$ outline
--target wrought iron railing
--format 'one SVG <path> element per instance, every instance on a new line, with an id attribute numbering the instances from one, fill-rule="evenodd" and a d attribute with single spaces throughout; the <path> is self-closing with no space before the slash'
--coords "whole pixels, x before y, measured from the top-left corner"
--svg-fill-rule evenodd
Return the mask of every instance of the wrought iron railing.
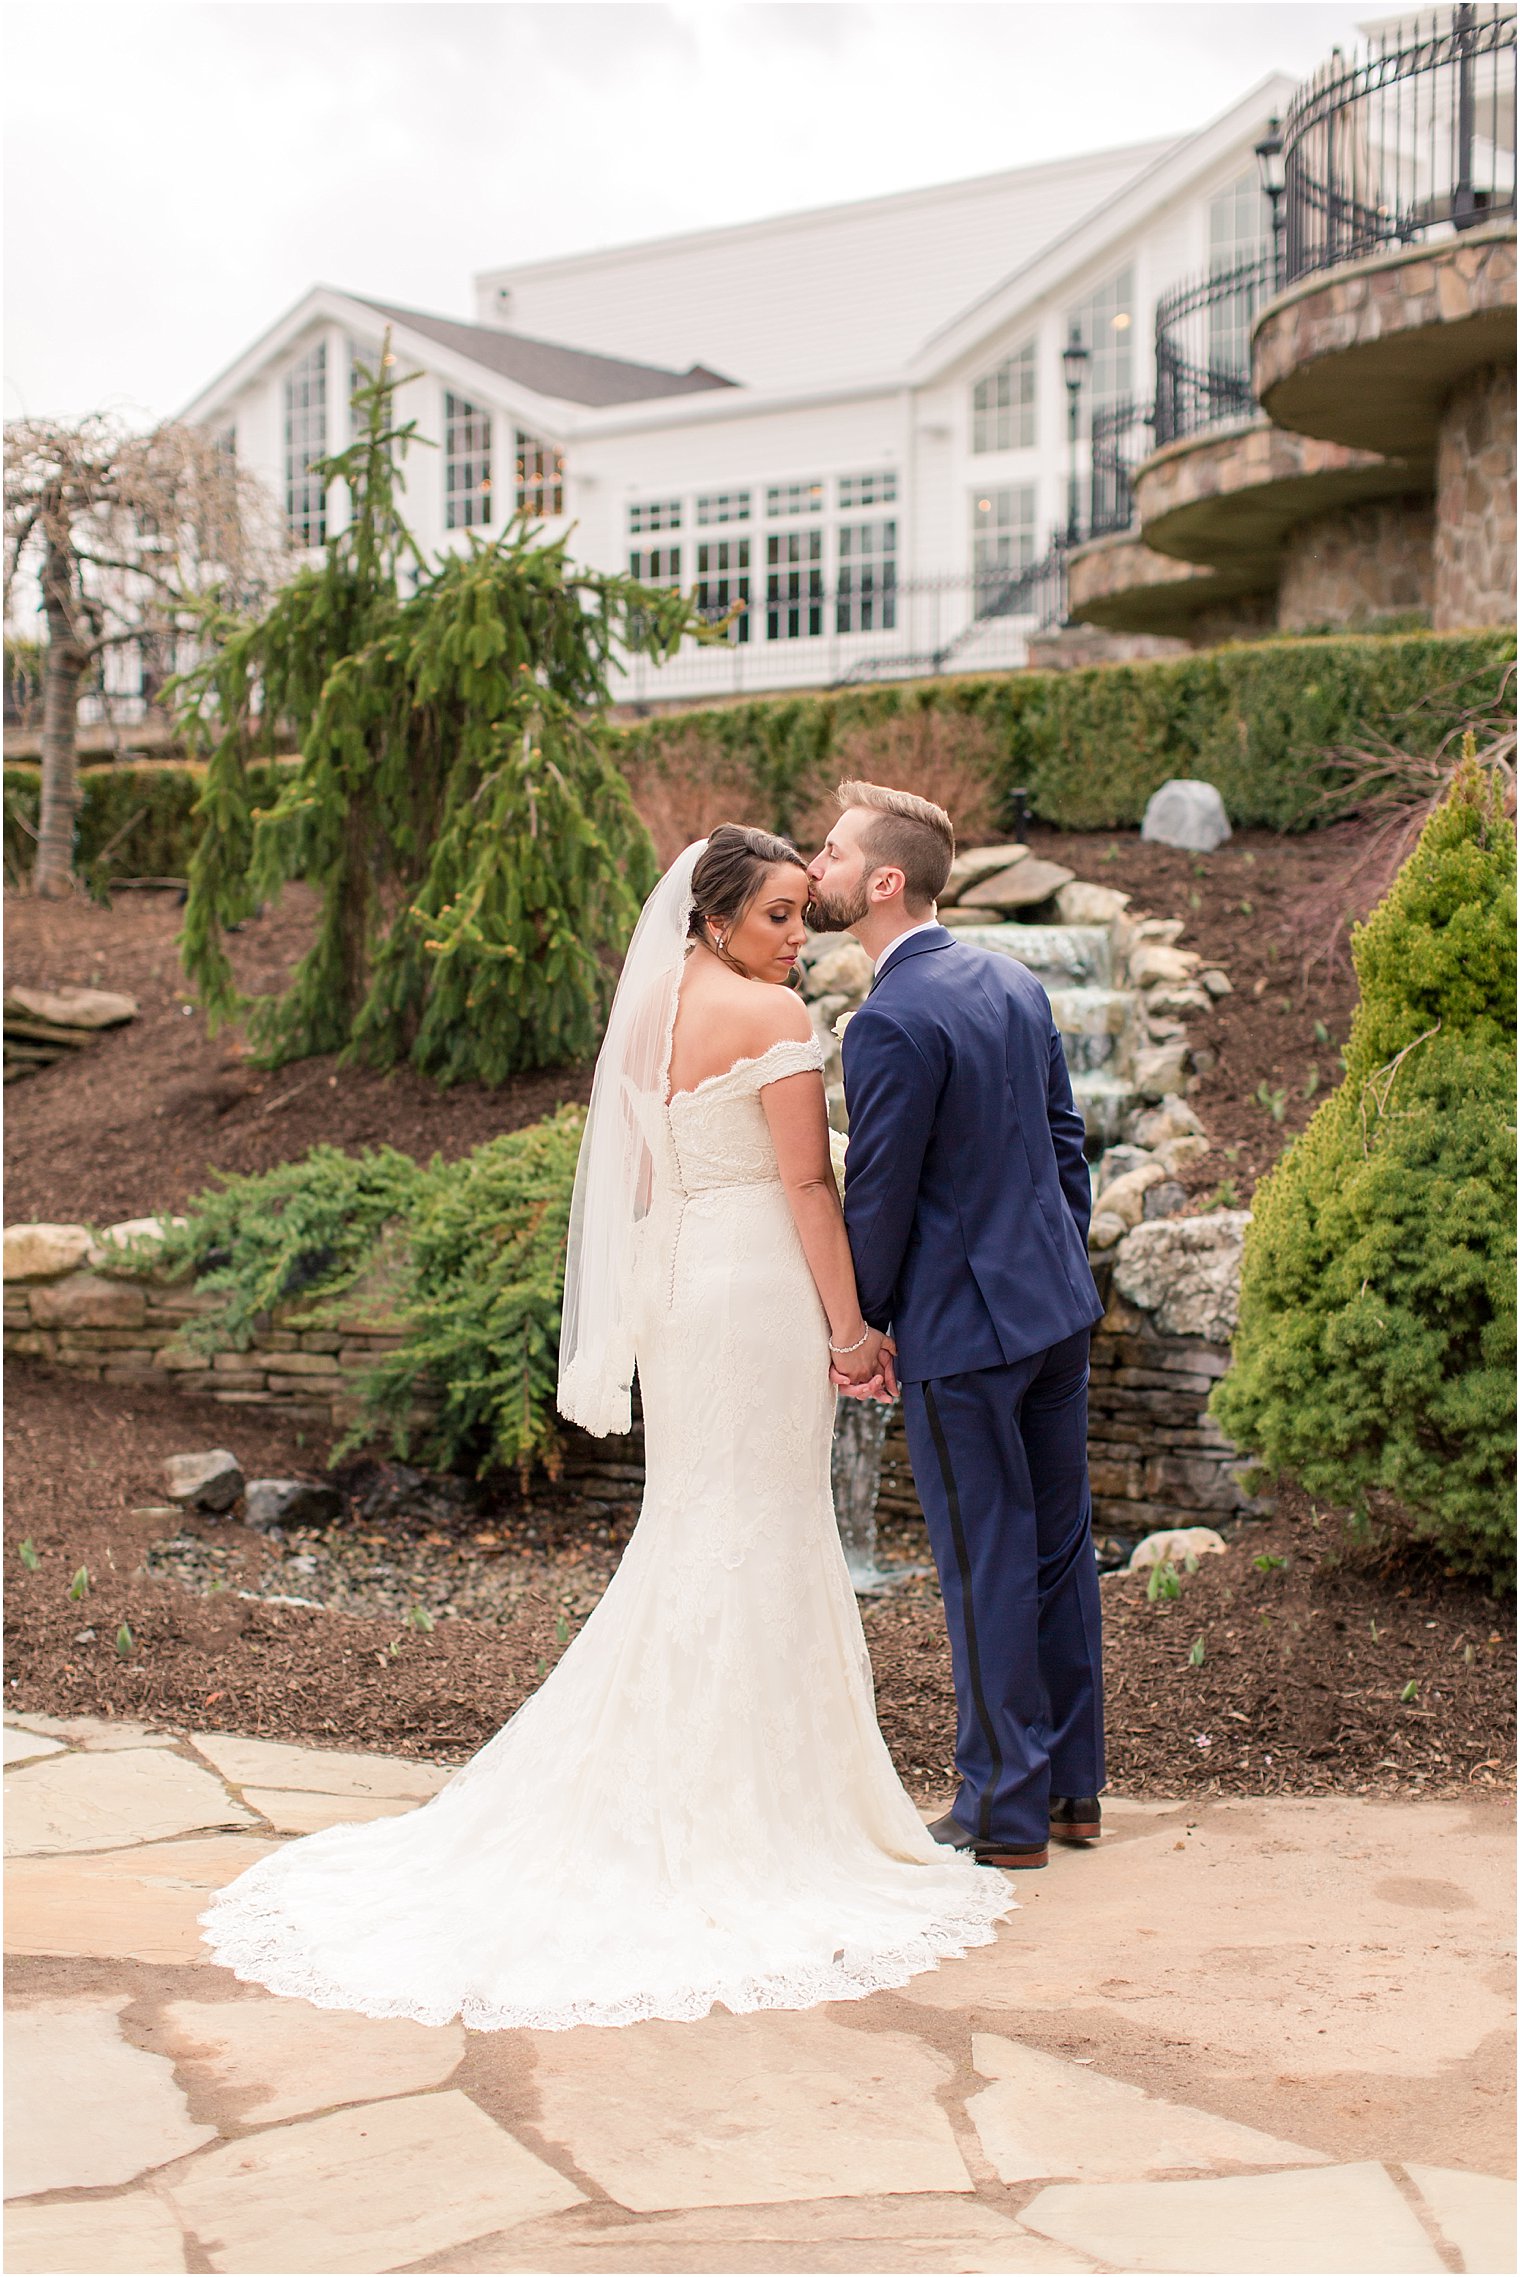
<path id="1" fill-rule="evenodd" d="M 1338 53 L 1298 92 L 1284 119 L 1283 282 L 1396 246 L 1449 235 L 1516 212 L 1516 17 L 1512 6 L 1470 3 L 1404 22 L 1393 33 L 1349 59 Z"/>
<path id="2" fill-rule="evenodd" d="M 1155 407 L 1130 397 L 1094 410 L 1091 420 L 1091 461 L 1090 465 L 1088 535 L 1094 539 L 1128 529 L 1136 518 L 1130 477 L 1134 468 L 1153 448 L 1151 432 L 1155 423 Z"/>
<path id="3" fill-rule="evenodd" d="M 1273 253 L 1265 249 L 1250 260 L 1174 287 L 1157 302 L 1155 322 L 1156 391 L 1155 436 L 1157 448 L 1219 424 L 1250 416 L 1256 407 L 1251 384 L 1251 332 L 1258 310 L 1274 286 Z"/>

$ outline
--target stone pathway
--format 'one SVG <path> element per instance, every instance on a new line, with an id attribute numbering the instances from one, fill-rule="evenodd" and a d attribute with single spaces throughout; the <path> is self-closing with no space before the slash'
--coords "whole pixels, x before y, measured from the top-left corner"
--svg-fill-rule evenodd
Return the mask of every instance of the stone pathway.
<path id="1" fill-rule="evenodd" d="M 195 1923 L 207 1895 L 286 1835 L 415 1807 L 448 1773 L 412 1762 L 114 1723 L 7 1718 L 7 2269 L 101 2272 L 1507 2272 L 1515 2269 L 1508 1979 L 1512 1822 L 1498 1805 L 1364 1800 L 1112 1804 L 1105 1846 L 1024 1878 L 998 1942 L 873 1999 L 818 2010 L 604 2031 L 484 2034 L 320 2011 L 243 1985 L 209 1962 Z"/>

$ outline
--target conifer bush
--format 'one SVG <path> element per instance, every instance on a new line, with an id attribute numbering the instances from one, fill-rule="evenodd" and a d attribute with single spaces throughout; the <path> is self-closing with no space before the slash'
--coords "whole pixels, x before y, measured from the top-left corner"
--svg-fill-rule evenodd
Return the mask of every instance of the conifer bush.
<path id="1" fill-rule="evenodd" d="M 1345 1080 L 1258 1188 L 1245 1253 L 1235 1363 L 1212 1401 L 1219 1423 L 1272 1474 L 1292 1474 L 1312 1493 L 1364 1512 L 1370 1492 L 1388 1493 L 1453 1568 L 1513 1587 L 1515 1366 L 1515 840 L 1495 779 L 1469 760 L 1432 816 L 1385 900 L 1352 938 L 1361 997 L 1347 1050 Z"/>
<path id="2" fill-rule="evenodd" d="M 598 1043 L 617 963 L 656 871 L 652 846 L 615 764 L 603 715 L 618 649 L 666 656 L 694 626 L 684 598 L 579 568 L 518 516 L 495 540 L 424 562 L 398 511 L 399 464 L 414 427 L 397 425 L 385 357 L 380 377 L 354 395 L 363 437 L 318 472 L 352 503 L 348 523 L 256 622 L 214 624 L 209 660 L 177 690 L 186 737 L 210 750 L 182 940 L 183 961 L 213 1024 L 239 1016 L 265 1065 L 336 1050 L 384 1067 L 406 1058 L 440 1081 L 499 1083 L 518 1071 L 589 1057 Z M 296 878 L 317 888 L 322 905 L 316 937 L 284 994 L 248 1001 L 237 992 L 223 934 Z M 301 757 L 268 805 L 255 794 L 251 763 L 295 742 Z"/>

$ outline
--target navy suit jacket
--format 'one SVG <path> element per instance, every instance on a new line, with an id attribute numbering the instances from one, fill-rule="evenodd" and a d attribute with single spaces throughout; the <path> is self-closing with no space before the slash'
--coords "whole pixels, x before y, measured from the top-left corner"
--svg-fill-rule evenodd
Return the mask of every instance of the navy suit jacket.
<path id="1" fill-rule="evenodd" d="M 844 1207 L 862 1308 L 869 1323 L 895 1333 L 901 1379 L 919 1381 L 1002 1365 L 1051 1347 L 1103 1317 L 1085 1246 L 1092 1199 L 1083 1130 L 1047 996 L 1031 973 L 1013 959 L 957 941 L 948 929 L 937 927 L 903 942 L 844 1031 L 842 1053 L 850 1125 Z"/>

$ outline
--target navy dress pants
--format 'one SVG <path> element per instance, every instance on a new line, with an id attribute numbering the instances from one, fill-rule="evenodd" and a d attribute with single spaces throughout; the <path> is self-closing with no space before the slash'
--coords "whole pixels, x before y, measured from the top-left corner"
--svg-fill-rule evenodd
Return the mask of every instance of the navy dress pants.
<path id="1" fill-rule="evenodd" d="M 1088 1331 L 1084 1331 L 1013 1364 L 902 1386 L 909 1450 L 942 1589 L 951 1647 L 958 1716 L 956 1759 L 961 1781 L 953 1815 L 973 1836 L 1033 1847 L 1047 1840 L 1050 1795 L 1093 1796 L 1104 1786 L 1100 1613 L 1087 1468 Z"/>

